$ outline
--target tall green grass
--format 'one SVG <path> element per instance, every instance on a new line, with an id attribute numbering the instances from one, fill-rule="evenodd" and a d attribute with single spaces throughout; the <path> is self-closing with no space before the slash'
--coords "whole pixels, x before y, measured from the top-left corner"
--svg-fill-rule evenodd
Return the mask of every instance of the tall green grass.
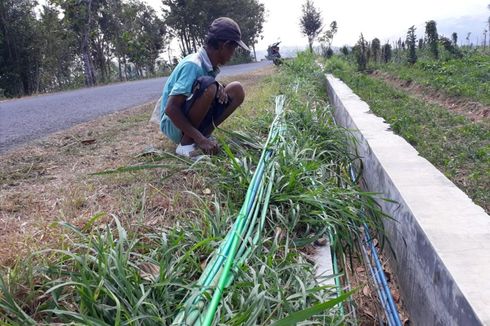
<path id="1" fill-rule="evenodd" d="M 236 216 L 257 163 L 267 126 L 264 121 L 271 121 L 272 112 L 249 120 L 237 131 L 221 131 L 218 136 L 225 153 L 192 163 L 192 171 L 203 176 L 214 193 L 211 198 L 193 194 L 199 208 L 190 213 L 198 218 L 183 217 L 171 228 L 151 229 L 138 225 L 124 227 L 116 216 L 104 229 L 80 228 L 65 224 L 65 248 L 39 253 L 40 257 L 50 255 L 43 265 L 26 264 L 30 268 L 20 272 L 22 266 L 3 274 L 0 290 L 0 322 L 13 325 L 58 322 L 103 325 L 170 325 L 196 287 L 196 283 L 211 255 L 226 235 Z M 363 208 L 372 211 L 374 217 L 367 221 L 374 229 L 380 229 L 382 213 L 378 210 L 371 194 L 362 191 L 349 180 L 347 165 L 358 158 L 346 148 L 351 138 L 347 132 L 333 124 L 327 106 L 322 76 L 316 67 L 312 55 L 302 54 L 295 60 L 287 63 L 279 74 L 272 78 L 272 83 L 279 83 L 287 98 L 286 129 L 274 162 L 276 171 L 263 234 L 247 260 L 233 271 L 234 281 L 225 291 L 215 317 L 215 323 L 223 325 L 283 325 L 300 322 L 310 325 L 332 325 L 354 322 L 340 313 L 340 304 L 349 294 L 337 298 L 337 289 L 320 283 L 333 275 L 315 276 L 315 267 L 309 256 L 313 243 L 331 229 L 339 250 L 354 250 L 362 225 L 358 214 Z M 166 168 L 175 163 L 180 170 L 185 164 L 165 156 Z"/>

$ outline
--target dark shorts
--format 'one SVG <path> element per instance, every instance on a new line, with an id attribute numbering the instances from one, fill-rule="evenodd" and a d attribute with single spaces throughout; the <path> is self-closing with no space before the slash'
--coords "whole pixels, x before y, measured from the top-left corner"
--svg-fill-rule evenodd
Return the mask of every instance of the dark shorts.
<path id="1" fill-rule="evenodd" d="M 192 89 L 192 94 L 185 102 L 182 108 L 185 116 L 188 117 L 191 109 L 196 100 L 202 96 L 208 87 L 217 82 L 212 76 L 200 76 L 194 83 Z M 219 118 L 224 112 L 227 104 L 221 104 L 217 101 L 216 96 L 210 109 L 198 128 L 201 133 L 208 131 L 213 125 L 215 120 Z M 181 130 L 177 128 L 167 116 L 164 116 L 161 125 L 161 131 L 174 142 L 179 144 L 183 134 Z"/>
<path id="2" fill-rule="evenodd" d="M 194 83 L 193 88 L 193 94 L 184 104 L 183 110 L 185 115 L 188 116 L 191 108 L 195 101 L 203 95 L 206 89 L 210 86 L 215 83 L 217 84 L 216 80 L 210 76 L 200 76 Z M 203 132 L 210 128 L 213 124 L 215 120 L 219 118 L 223 113 L 227 105 L 219 103 L 215 94 L 215 98 L 211 107 L 206 116 L 205 116 L 198 129 L 199 131 Z"/>

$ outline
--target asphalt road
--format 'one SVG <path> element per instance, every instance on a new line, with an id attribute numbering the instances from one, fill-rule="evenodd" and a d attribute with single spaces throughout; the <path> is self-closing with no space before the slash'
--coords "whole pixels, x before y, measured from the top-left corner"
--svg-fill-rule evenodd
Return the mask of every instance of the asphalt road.
<path id="1" fill-rule="evenodd" d="M 160 96 L 167 77 L 120 83 L 103 86 L 30 97 L 0 102 L 0 153 L 15 147 L 46 136 L 51 133 L 66 129 L 78 124 L 92 120 L 100 116 L 157 100 Z M 222 67 L 220 76 L 226 76 L 242 74 L 270 65 L 270 61 Z"/>

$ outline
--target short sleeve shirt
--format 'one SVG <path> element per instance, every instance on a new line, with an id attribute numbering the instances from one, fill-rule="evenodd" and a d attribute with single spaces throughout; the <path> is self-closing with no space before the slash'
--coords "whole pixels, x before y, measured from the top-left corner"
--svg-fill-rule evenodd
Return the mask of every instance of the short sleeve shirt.
<path id="1" fill-rule="evenodd" d="M 180 61 L 169 77 L 163 90 L 160 111 L 160 120 L 161 122 L 165 115 L 165 110 L 169 97 L 175 95 L 183 95 L 187 97 L 191 96 L 193 83 L 197 78 L 206 75 L 214 77 L 220 72 L 218 68 L 213 69 L 211 62 L 204 48 L 202 48 L 196 53 L 190 54 Z"/>

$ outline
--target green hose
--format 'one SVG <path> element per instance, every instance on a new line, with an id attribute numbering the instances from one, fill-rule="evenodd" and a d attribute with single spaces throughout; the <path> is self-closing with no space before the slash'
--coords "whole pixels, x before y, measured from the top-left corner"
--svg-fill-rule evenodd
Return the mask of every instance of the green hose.
<path id="1" fill-rule="evenodd" d="M 242 265 L 253 251 L 261 237 L 272 189 L 274 177 L 273 155 L 275 147 L 285 129 L 283 125 L 283 108 L 285 99 L 284 95 L 276 96 L 275 118 L 272 124 L 262 153 L 246 194 L 243 204 L 233 226 L 213 256 L 197 283 L 198 290 L 185 301 L 184 308 L 177 316 L 172 325 L 203 325 L 208 326 L 212 325 L 217 309 L 224 291 L 233 281 L 232 269 Z M 215 287 L 211 301 L 206 308 L 206 298 Z M 249 242 L 252 232 L 256 232 L 254 238 Z M 260 212 L 260 222 L 256 222 Z M 266 188 L 266 179 L 269 180 Z M 205 310 L 204 320 L 202 314 Z"/>

